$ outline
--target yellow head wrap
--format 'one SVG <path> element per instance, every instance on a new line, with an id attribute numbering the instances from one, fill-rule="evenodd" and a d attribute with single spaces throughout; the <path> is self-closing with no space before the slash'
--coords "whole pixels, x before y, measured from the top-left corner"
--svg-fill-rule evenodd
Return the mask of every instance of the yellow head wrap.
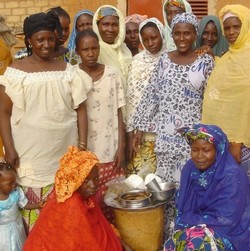
<path id="1" fill-rule="evenodd" d="M 74 192 L 78 189 L 89 174 L 95 165 L 99 163 L 99 161 L 96 156 L 92 153 L 87 151 L 80 151 L 76 146 L 70 146 L 65 154 L 60 161 L 60 166 L 56 174 L 55 181 L 55 187 L 57 202 L 63 202 L 67 199 L 71 197 Z"/>

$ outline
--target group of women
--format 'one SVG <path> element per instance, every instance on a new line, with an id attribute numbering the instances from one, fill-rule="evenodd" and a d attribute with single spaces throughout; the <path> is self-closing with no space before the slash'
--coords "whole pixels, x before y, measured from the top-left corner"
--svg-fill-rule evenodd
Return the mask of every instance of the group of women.
<path id="1" fill-rule="evenodd" d="M 59 159 L 70 145 L 77 145 L 82 151 L 87 148 L 96 153 L 100 161 L 100 204 L 108 180 L 125 174 L 154 172 L 165 181 L 175 182 L 180 189 L 176 201 L 170 201 L 166 207 L 164 232 L 166 239 L 174 235 L 165 245 L 165 250 L 184 250 L 189 245 L 202 247 L 205 241 L 210 248 L 205 250 L 244 250 L 240 248 L 249 245 L 250 232 L 246 224 L 250 223 L 249 210 L 249 193 L 241 194 L 239 202 L 243 210 L 237 211 L 238 204 L 225 199 L 228 211 L 217 209 L 216 201 L 223 197 L 236 177 L 240 181 L 234 185 L 237 192 L 241 189 L 249 189 L 249 181 L 246 175 L 249 171 L 250 143 L 248 127 L 250 119 L 248 92 L 248 55 L 250 51 L 250 9 L 240 5 L 227 5 L 220 12 L 219 17 L 208 16 L 199 21 L 186 0 L 166 0 L 163 5 L 164 26 L 157 18 L 148 18 L 138 15 L 127 17 L 126 22 L 121 12 L 113 6 L 105 5 L 98 8 L 95 13 L 85 10 L 76 14 L 68 48 L 62 47 L 69 35 L 68 30 L 70 19 L 63 11 L 56 13 L 50 11 L 29 16 L 24 21 L 25 42 L 29 56 L 12 64 L 0 79 L 0 131 L 3 141 L 6 162 L 17 169 L 18 180 L 30 202 L 36 202 L 45 199 L 52 190 Z M 215 132 L 205 125 L 201 125 L 199 130 L 195 129 L 198 137 L 188 138 L 193 129 L 180 130 L 180 128 L 201 123 L 217 125 Z M 23 212 L 28 226 L 32 226 L 38 216 L 39 210 Z M 200 168 L 206 161 L 206 149 L 210 147 L 214 153 L 205 169 Z M 229 174 L 227 164 L 239 169 L 240 175 Z M 190 231 L 200 233 L 201 229 L 203 234 L 199 236 L 199 241 L 189 235 Z M 209 146 L 193 146 L 197 140 L 205 140 Z M 107 218 L 112 221 L 112 217 L 102 203 L 102 208 Z M 220 179 L 225 183 L 222 190 L 218 184 Z M 194 153 L 200 151 L 202 156 L 197 159 Z M 222 136 L 224 141 L 217 143 L 217 139 Z M 191 152 L 192 160 L 187 163 Z M 226 137 L 221 129 L 227 134 L 229 144 Z M 237 239 L 238 234 L 245 237 Z M 177 207 L 177 219 L 174 215 Z M 209 215 L 213 220 L 206 220 Z M 137 47 L 140 41 L 142 48 Z"/>

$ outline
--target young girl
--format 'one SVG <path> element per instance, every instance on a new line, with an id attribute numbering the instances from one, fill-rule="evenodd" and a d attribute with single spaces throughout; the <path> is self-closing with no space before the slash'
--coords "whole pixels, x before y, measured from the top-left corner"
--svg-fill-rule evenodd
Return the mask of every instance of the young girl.
<path id="1" fill-rule="evenodd" d="M 0 161 L 0 249 L 6 251 L 21 251 L 23 245 L 26 238 L 26 235 L 21 215 L 18 209 L 20 208 L 24 208 L 27 210 L 41 208 L 42 203 L 30 204 L 24 194 L 23 190 L 19 187 L 16 186 L 16 174 L 13 168 L 12 168 L 6 163 Z"/>
<path id="2" fill-rule="evenodd" d="M 97 61 L 100 49 L 97 35 L 91 30 L 85 30 L 77 34 L 76 39 L 76 52 L 81 58 L 82 63 L 76 66 L 88 74 L 93 80 L 92 90 L 88 93 L 86 102 L 88 114 L 88 149 L 95 153 L 99 159 L 101 163 L 99 167 L 100 177 L 100 189 L 99 193 L 100 197 L 100 203 L 102 200 L 102 196 L 106 188 L 105 183 L 116 177 L 120 176 L 124 173 L 122 168 L 124 160 L 125 136 L 125 131 L 121 109 L 121 107 L 125 105 L 125 101 L 121 77 L 119 71 L 109 66 L 97 63 Z M 103 203 L 102 208 L 104 213 L 107 218 L 111 220 L 111 216 L 107 207 Z"/>
<path id="3" fill-rule="evenodd" d="M 76 146 L 70 146 L 68 150 L 60 160 L 60 166 L 56 174 L 55 183 L 55 191 L 48 199 L 40 215 L 28 237 L 23 250 L 26 251 L 52 251 L 56 250 L 65 251 L 75 251 L 79 250 L 92 251 L 108 251 L 112 250 L 117 251 L 132 251 L 119 237 L 119 234 L 115 227 L 109 224 L 102 213 L 94 196 L 98 190 L 99 182 L 98 158 L 92 153 L 87 151 L 80 151 Z"/>

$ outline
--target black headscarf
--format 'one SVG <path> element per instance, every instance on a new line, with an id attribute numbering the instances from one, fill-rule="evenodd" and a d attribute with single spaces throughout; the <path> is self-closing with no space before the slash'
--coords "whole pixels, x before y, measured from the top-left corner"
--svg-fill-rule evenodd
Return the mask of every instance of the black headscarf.
<path id="1" fill-rule="evenodd" d="M 59 18 L 55 15 L 49 13 L 45 13 L 41 12 L 41 13 L 34 14 L 29 16 L 25 18 L 23 28 L 24 33 L 25 37 L 25 44 L 27 48 L 28 54 L 29 55 L 33 54 L 31 48 L 29 48 L 28 39 L 29 38 L 35 33 L 44 30 L 48 30 L 53 32 L 56 30 L 61 37 L 62 33 L 62 29 Z"/>

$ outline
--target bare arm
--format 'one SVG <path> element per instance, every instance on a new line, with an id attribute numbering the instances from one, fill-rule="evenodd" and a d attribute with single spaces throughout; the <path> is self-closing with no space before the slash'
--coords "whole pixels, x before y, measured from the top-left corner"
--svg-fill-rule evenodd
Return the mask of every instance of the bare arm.
<path id="1" fill-rule="evenodd" d="M 241 153 L 242 143 L 238 143 L 230 142 L 229 146 L 229 150 L 232 155 L 239 164 L 241 163 Z"/>
<path id="2" fill-rule="evenodd" d="M 10 120 L 12 112 L 12 102 L 8 96 L 5 92 L 5 87 L 4 87 L 0 85 L 0 132 L 2 139 L 5 151 L 5 158 L 6 162 L 10 164 L 12 167 L 17 168 L 19 165 L 19 158 L 14 146 L 14 143 L 11 130 L 11 125 Z"/>
<path id="3" fill-rule="evenodd" d="M 27 203 L 24 208 L 24 209 L 28 210 L 37 209 L 41 209 L 43 207 L 44 203 L 45 202 L 40 202 L 42 203 L 37 203 L 31 204 L 33 203 Z"/>
<path id="4" fill-rule="evenodd" d="M 79 143 L 78 147 L 82 150 L 86 150 L 87 146 L 87 140 L 88 126 L 88 122 L 86 105 L 85 101 L 82 103 L 81 103 L 76 111 L 77 112 L 77 116 L 78 134 L 78 139 Z"/>
<path id="5" fill-rule="evenodd" d="M 125 127 L 123 119 L 121 107 L 120 109 L 119 107 L 118 112 L 118 148 L 115 157 L 115 166 L 118 168 L 122 168 L 124 164 L 125 156 Z"/>

